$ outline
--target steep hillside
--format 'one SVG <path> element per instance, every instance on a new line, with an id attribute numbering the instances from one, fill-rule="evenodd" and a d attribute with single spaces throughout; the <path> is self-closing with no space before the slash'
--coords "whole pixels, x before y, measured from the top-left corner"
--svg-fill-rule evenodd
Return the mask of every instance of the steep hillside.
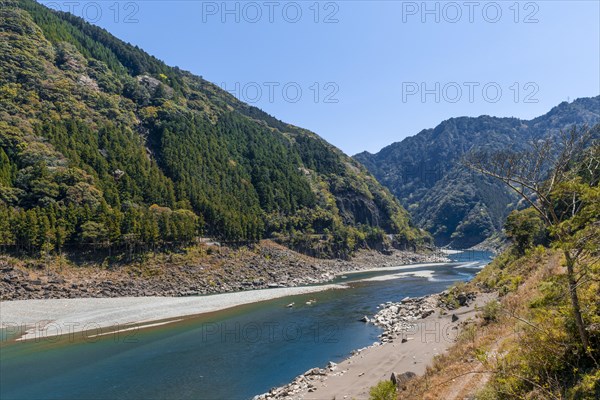
<path id="1" fill-rule="evenodd" d="M 414 247 L 427 241 L 427 235 L 412 226 L 406 210 L 358 163 L 311 132 L 284 123 L 255 108 L 245 104 L 209 82 L 165 63 L 70 14 L 54 12 L 31 0 L 3 1 L 0 10 L 0 217 L 0 245 L 31 251 L 53 252 L 65 246 L 88 244 L 99 247 L 144 247 L 187 242 L 200 232 L 229 241 L 253 240 L 268 236 L 304 250 L 339 256 L 365 245 L 380 246 L 392 236 L 397 247 Z"/>
<path id="2" fill-rule="evenodd" d="M 505 227 L 510 246 L 486 266 L 468 283 L 460 282 L 440 294 L 441 302 L 440 316 L 452 313 L 454 325 L 451 329 L 442 330 L 443 340 L 455 343 L 446 351 L 441 351 L 422 376 L 402 380 L 397 387 L 384 382 L 377 385 L 388 389 L 394 399 L 470 399 L 487 400 L 512 399 L 596 399 L 600 398 L 600 276 L 600 145 L 592 141 L 584 151 L 580 145 L 586 142 L 587 132 L 582 141 L 571 141 L 572 146 L 563 146 L 554 153 L 564 162 L 554 163 L 550 179 L 535 188 L 537 201 L 525 194 L 532 202 L 532 207 L 512 212 L 507 219 Z M 513 163 L 511 169 L 497 169 L 493 172 L 511 182 L 533 175 L 523 173 L 536 168 L 527 163 Z M 477 315 L 467 315 L 465 308 L 465 297 L 485 299 Z M 537 160 L 548 153 L 535 151 L 513 153 L 516 157 L 528 155 Z M 483 165 L 498 165 L 499 158 Z"/>
<path id="3" fill-rule="evenodd" d="M 512 118 L 498 118 L 489 116 L 452 118 L 431 129 L 424 130 L 416 135 L 390 145 L 373 155 L 367 152 L 358 154 L 354 157 L 368 168 L 382 184 L 390 189 L 413 216 L 417 224 L 431 232 L 439 245 L 451 245 L 458 248 L 470 247 L 499 232 L 508 213 L 517 206 L 517 199 L 505 188 L 487 178 L 475 175 L 460 164 L 461 157 L 469 151 L 508 148 L 519 150 L 532 141 L 556 134 L 571 125 L 594 125 L 600 121 L 600 97 L 578 99 L 571 103 L 562 103 L 544 115 L 529 121 Z"/>

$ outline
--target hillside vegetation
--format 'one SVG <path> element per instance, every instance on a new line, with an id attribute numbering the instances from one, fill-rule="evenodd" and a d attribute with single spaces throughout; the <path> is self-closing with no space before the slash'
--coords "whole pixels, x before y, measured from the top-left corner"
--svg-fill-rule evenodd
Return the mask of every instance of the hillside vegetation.
<path id="1" fill-rule="evenodd" d="M 562 103 L 543 116 L 530 120 L 484 116 L 473 118 L 468 117 L 452 118 L 443 122 L 433 129 L 427 129 L 396 143 L 391 144 L 375 154 L 364 152 L 353 157 L 364 164 L 375 177 L 395 195 L 412 215 L 417 225 L 428 230 L 434 237 L 437 245 L 444 246 L 449 245 L 455 248 L 467 248 L 478 244 L 487 239 L 500 235 L 504 221 L 512 210 L 523 207 L 519 198 L 506 187 L 495 180 L 477 174 L 462 165 L 461 160 L 466 154 L 475 151 L 494 151 L 504 149 L 520 151 L 539 140 L 555 137 L 563 130 L 568 130 L 572 125 L 592 126 L 600 122 L 600 97 L 582 98 L 569 103 Z"/>
<path id="2" fill-rule="evenodd" d="M 544 188 L 553 187 L 547 197 L 550 201 L 545 205 L 542 199 L 530 208 L 512 213 L 506 224 L 507 235 L 511 238 L 513 245 L 479 273 L 468 289 L 498 292 L 499 301 L 492 301 L 482 309 L 480 318 L 463 323 L 457 344 L 445 355 L 439 356 L 424 376 L 410 383 L 398 396 L 403 399 L 473 398 L 483 400 L 512 399 L 600 399 L 600 186 L 600 147 L 596 146 L 571 159 L 555 181 L 544 181 Z M 546 224 L 544 213 L 558 215 L 558 221 Z"/>
<path id="3" fill-rule="evenodd" d="M 282 122 L 253 107 L 244 104 L 211 83 L 163 62 L 70 14 L 52 11 L 32 0 L 0 1 L 0 247 L 34 254 L 60 252 L 63 248 L 146 249 L 183 244 L 202 234 L 228 241 L 253 241 L 268 237 L 315 255 L 344 257 L 361 246 L 415 248 L 428 242 L 428 235 L 412 226 L 406 211 L 362 166 L 313 133 Z"/>

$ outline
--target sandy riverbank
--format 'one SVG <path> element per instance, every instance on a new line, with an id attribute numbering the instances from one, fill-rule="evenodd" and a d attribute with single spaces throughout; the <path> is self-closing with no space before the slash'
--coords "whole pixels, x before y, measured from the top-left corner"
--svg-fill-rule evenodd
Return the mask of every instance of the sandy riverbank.
<path id="1" fill-rule="evenodd" d="M 133 324 L 139 329 L 156 325 L 157 321 L 162 324 L 167 320 L 203 314 L 242 305 L 289 296 L 327 290 L 346 288 L 342 283 L 316 286 L 304 286 L 249 290 L 241 292 L 226 293 L 203 296 L 173 297 L 154 296 L 140 297 L 50 299 L 40 300 L 36 299 L 7 301 L 0 302 L 0 328 L 7 328 L 14 334 L 15 329 L 22 340 L 55 336 L 93 330 L 95 335 L 100 335 L 115 329 L 122 330 L 130 329 Z M 346 274 L 350 277 L 357 272 L 391 272 L 417 268 L 439 266 L 439 263 L 423 263 L 351 270 L 328 275 L 328 279 Z M 404 275 L 416 275 L 415 271 L 365 279 L 368 280 L 396 279 Z M 430 274 L 434 271 L 421 271 Z"/>
<path id="2" fill-rule="evenodd" d="M 319 291 L 347 288 L 345 285 L 329 285 L 255 290 L 242 292 L 190 297 L 140 297 L 22 300 L 0 302 L 0 326 L 9 330 L 21 329 L 23 334 L 21 340 L 40 338 L 91 330 L 96 334 L 100 333 L 116 326 L 122 326 L 124 330 L 131 324 L 151 326 L 157 321 L 202 314 L 226 309 L 237 306 L 294 295 L 313 293 Z"/>
<path id="3" fill-rule="evenodd" d="M 435 355 L 443 353 L 453 345 L 455 337 L 459 331 L 458 324 L 469 318 L 475 317 L 475 306 L 481 307 L 490 299 L 486 296 L 481 295 L 474 303 L 467 307 L 463 307 L 452 313 L 459 317 L 458 321 L 452 322 L 451 314 L 441 316 L 437 313 L 426 318 L 415 324 L 416 328 L 415 332 L 406 335 L 407 342 L 403 343 L 401 338 L 378 346 L 371 347 L 337 365 L 336 369 L 320 384 L 315 385 L 316 389 L 313 393 L 304 392 L 297 398 L 310 399 L 368 399 L 370 388 L 382 380 L 389 380 L 392 371 L 398 374 L 410 372 L 420 375 L 424 373 L 427 366 L 431 364 Z"/>
<path id="4" fill-rule="evenodd" d="M 339 275 L 349 275 L 362 273 L 369 272 L 388 272 L 427 267 L 434 267 L 447 264 L 452 262 L 449 260 L 440 261 L 429 263 L 418 263 L 402 265 L 381 267 L 377 268 L 367 268 L 360 270 L 350 270 L 336 274 Z"/>
<path id="5" fill-rule="evenodd" d="M 384 343 L 377 343 L 367 348 L 359 350 L 352 356 L 337 364 L 331 364 L 325 369 L 315 368 L 298 377 L 290 384 L 257 398 L 262 399 L 280 399 L 309 400 L 336 399 L 368 399 L 370 388 L 383 380 L 389 380 L 392 372 L 399 376 L 406 373 L 420 375 L 424 373 L 427 366 L 431 364 L 435 356 L 443 353 L 451 347 L 460 331 L 460 324 L 476 315 L 476 309 L 481 307 L 494 296 L 490 294 L 479 294 L 475 301 L 468 305 L 442 315 L 439 308 L 432 314 L 411 324 L 413 328 Z"/>

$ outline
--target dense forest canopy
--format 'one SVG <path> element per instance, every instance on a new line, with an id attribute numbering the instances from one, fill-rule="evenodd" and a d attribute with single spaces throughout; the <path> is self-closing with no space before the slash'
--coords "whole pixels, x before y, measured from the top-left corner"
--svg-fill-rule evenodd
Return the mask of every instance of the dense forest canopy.
<path id="1" fill-rule="evenodd" d="M 32 0 L 2 1 L 0 22 L 0 245 L 32 252 L 59 252 L 63 247 L 90 244 L 97 247 L 154 246 L 169 243 L 186 243 L 201 234 L 232 241 L 253 241 L 267 236 L 309 251 L 317 245 L 327 255 L 344 255 L 361 246 L 381 246 L 385 243 L 412 248 L 427 242 L 428 235 L 412 226 L 406 211 L 362 166 L 313 133 L 282 122 L 238 100 L 226 92 L 199 77 L 168 65 L 73 15 L 52 11 Z"/>

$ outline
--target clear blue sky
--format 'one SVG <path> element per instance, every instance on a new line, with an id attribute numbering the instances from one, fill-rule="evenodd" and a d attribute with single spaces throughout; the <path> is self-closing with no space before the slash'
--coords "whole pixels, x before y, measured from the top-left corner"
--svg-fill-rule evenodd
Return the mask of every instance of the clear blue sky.
<path id="1" fill-rule="evenodd" d="M 381 1 L 296 2 L 280 1 L 235 2 L 209 1 L 139 1 L 118 3 L 119 14 L 113 0 L 94 2 L 79 2 L 73 13 L 102 26 L 118 37 L 142 48 L 171 65 L 186 69 L 230 90 L 240 89 L 237 95 L 280 119 L 312 130 L 349 154 L 367 150 L 372 152 L 451 117 L 487 115 L 531 118 L 542 114 L 562 101 L 600 94 L 600 1 L 547 1 L 519 2 L 515 8 L 515 1 L 428 2 L 424 11 L 423 2 Z M 69 2 L 56 1 L 51 6 L 67 8 Z M 430 90 L 423 100 L 422 89 Z"/>

